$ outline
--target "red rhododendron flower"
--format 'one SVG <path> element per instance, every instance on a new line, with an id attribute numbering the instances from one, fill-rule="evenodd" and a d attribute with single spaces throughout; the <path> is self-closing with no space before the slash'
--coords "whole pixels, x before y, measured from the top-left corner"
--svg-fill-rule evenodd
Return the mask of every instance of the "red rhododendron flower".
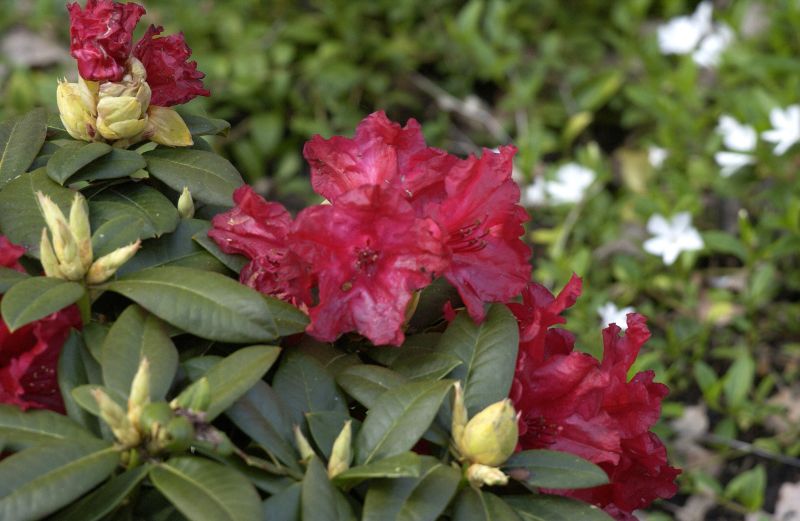
<path id="1" fill-rule="evenodd" d="M 588 354 L 574 351 L 574 336 L 562 329 L 549 329 L 553 325 L 565 322 L 560 313 L 575 302 L 580 293 L 580 279 L 574 276 L 557 298 L 540 285 L 530 283 L 523 295 L 523 303 L 509 305 L 520 323 L 520 348 L 511 396 L 520 415 L 520 446 L 524 449 L 545 448 L 573 453 L 600 465 L 609 474 L 610 484 L 582 490 L 552 492 L 580 498 L 598 505 L 620 520 L 633 520 L 630 511 L 648 506 L 654 499 L 671 497 L 677 490 L 674 480 L 680 471 L 668 465 L 664 445 L 649 430 L 659 417 L 661 400 L 668 392 L 666 386 L 653 382 L 653 371 L 639 373 L 628 382 L 627 374 L 641 347 L 650 335 L 643 316 L 629 313 L 627 333 L 620 337 L 620 327 L 612 325 L 604 330 L 604 355 L 602 364 Z"/>
<path id="2" fill-rule="evenodd" d="M 334 205 L 320 205 L 306 209 L 297 216 L 293 236 L 293 248 L 310 266 L 319 286 L 319 303 L 308 311 L 312 321 L 306 331 L 322 341 L 332 341 L 345 332 L 356 331 L 370 339 L 376 345 L 401 344 L 404 338 L 402 330 L 407 305 L 414 291 L 429 284 L 434 273 L 441 271 L 445 265 L 439 227 L 430 220 L 417 218 L 411 206 L 397 192 L 374 186 L 363 186 L 340 195 Z"/>
<path id="3" fill-rule="evenodd" d="M 98 81 L 119 81 L 123 78 L 132 46 L 132 33 L 138 21 L 145 12 L 143 7 L 135 3 L 118 3 L 111 0 L 87 0 L 85 10 L 77 2 L 67 5 L 71 21 L 70 33 L 71 37 L 70 51 L 72 56 L 77 60 L 80 76 L 87 80 Z"/>
<path id="4" fill-rule="evenodd" d="M 56 372 L 60 352 L 71 328 L 79 328 L 81 324 L 80 315 L 76 306 L 72 306 L 22 327 L 12 333 L 0 319 L 0 403 L 17 405 L 24 410 L 31 408 L 42 408 L 64 413 L 63 401 L 59 391 Z"/>
<path id="5" fill-rule="evenodd" d="M 0 266 L 13 269 L 17 271 L 24 272 L 24 270 L 17 260 L 23 255 L 25 251 L 23 247 L 11 243 L 5 236 L 0 236 Z"/>
<path id="6" fill-rule="evenodd" d="M 265 294 L 280 298 L 300 307 L 311 304 L 311 279 L 304 265 L 289 247 L 288 237 L 292 227 L 292 218 L 282 205 L 266 201 L 247 185 L 243 185 L 236 190 L 233 197 L 236 206 L 230 211 L 216 215 L 212 221 L 213 228 L 209 231 L 209 235 L 219 246 L 222 251 L 229 254 L 241 254 L 252 260 L 240 273 L 241 282 Z"/>
<path id="7" fill-rule="evenodd" d="M 191 55 L 191 51 L 187 45 L 182 33 L 160 37 L 163 28 L 151 25 L 133 50 L 133 55 L 141 61 L 147 71 L 147 82 L 151 89 L 151 104 L 166 107 L 185 103 L 197 96 L 209 96 L 210 92 L 203 87 L 202 79 L 206 75 L 197 70 L 197 62 L 187 60 Z"/>

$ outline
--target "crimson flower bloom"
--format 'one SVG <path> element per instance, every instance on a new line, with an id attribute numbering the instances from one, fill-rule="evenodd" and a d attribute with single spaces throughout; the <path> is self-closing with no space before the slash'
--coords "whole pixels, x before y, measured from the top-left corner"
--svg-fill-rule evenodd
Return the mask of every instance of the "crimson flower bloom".
<path id="1" fill-rule="evenodd" d="M 377 345 L 393 344 L 400 345 L 405 337 L 401 328 L 412 292 L 429 284 L 433 275 L 445 268 L 440 231 L 432 220 L 417 218 L 413 209 L 397 192 L 376 186 L 363 186 L 351 190 L 338 197 L 334 205 L 320 205 L 306 209 L 297 216 L 292 237 L 293 249 L 310 266 L 319 286 L 318 304 L 309 310 L 311 322 L 306 332 L 323 341 L 334 341 L 342 332 L 357 331 Z"/>
<path id="2" fill-rule="evenodd" d="M 4 236 L 0 236 L 0 266 L 13 269 L 17 271 L 24 272 L 22 267 L 17 260 L 23 255 L 25 251 L 23 247 L 13 244 Z"/>
<path id="3" fill-rule="evenodd" d="M 98 81 L 119 81 L 123 78 L 132 46 L 132 32 L 145 10 L 142 6 L 131 2 L 122 4 L 109 0 L 87 0 L 85 10 L 77 2 L 67 5 L 71 21 L 70 35 L 71 39 L 70 51 L 72 56 L 77 60 L 80 76 L 87 80 Z"/>
<path id="4" fill-rule="evenodd" d="M 282 205 L 264 200 L 250 186 L 244 185 L 235 190 L 233 198 L 236 205 L 232 210 L 214 216 L 209 235 L 219 246 L 222 251 L 229 254 L 241 254 L 252 260 L 240 273 L 240 282 L 265 294 L 281 298 L 301 308 L 311 303 L 311 279 L 304 265 L 289 247 L 288 237 L 292 227 L 292 218 Z"/>
<path id="5" fill-rule="evenodd" d="M 594 503 L 619 520 L 634 521 L 631 511 L 646 507 L 655 499 L 672 497 L 677 490 L 674 480 L 680 471 L 668 465 L 664 444 L 649 430 L 659 417 L 661 401 L 668 391 L 666 386 L 653 382 L 653 371 L 638 373 L 628 382 L 627 374 L 641 347 L 650 335 L 643 316 L 636 314 L 628 314 L 628 328 L 624 336 L 620 336 L 620 328 L 614 324 L 603 330 L 604 354 L 602 364 L 587 354 L 574 351 L 574 336 L 565 330 L 549 328 L 565 321 L 559 314 L 575 302 L 581 291 L 580 279 L 574 277 L 556 298 L 542 286 L 531 283 L 523 294 L 523 303 L 510 305 L 520 324 L 520 348 L 511 396 L 520 414 L 520 446 L 524 449 L 545 448 L 573 453 L 597 464 L 609 474 L 610 484 L 588 489 L 550 492 L 564 494 Z"/>
<path id="6" fill-rule="evenodd" d="M 185 103 L 197 96 L 209 96 L 210 92 L 203 87 L 202 79 L 206 75 L 197 70 L 197 62 L 187 60 L 191 55 L 191 51 L 187 45 L 182 33 L 160 37 L 163 27 L 151 25 L 135 47 L 132 54 L 141 61 L 147 71 L 147 82 L 151 89 L 151 104 L 166 107 Z"/>

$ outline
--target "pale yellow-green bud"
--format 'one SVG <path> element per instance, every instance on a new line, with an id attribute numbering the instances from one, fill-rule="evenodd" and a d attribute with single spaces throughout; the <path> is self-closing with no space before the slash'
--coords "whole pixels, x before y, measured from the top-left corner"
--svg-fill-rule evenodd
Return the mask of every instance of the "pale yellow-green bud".
<path id="1" fill-rule="evenodd" d="M 77 243 L 78 253 L 84 272 L 88 270 L 92 263 L 93 257 L 88 207 L 85 199 L 81 194 L 76 192 L 71 206 L 69 222 L 69 227 Z"/>
<path id="2" fill-rule="evenodd" d="M 193 140 L 190 132 L 186 124 L 178 112 L 171 108 L 155 106 L 150 106 L 148 113 L 148 123 L 145 132 L 145 137 L 157 143 L 168 146 L 177 147 L 184 147 L 193 145 Z"/>
<path id="3" fill-rule="evenodd" d="M 97 130 L 105 139 L 114 140 L 132 138 L 143 132 L 147 123 L 147 118 L 142 109 L 142 105 L 136 97 L 132 96 L 105 97 L 101 96 L 97 108 L 98 113 L 97 122 Z"/>
<path id="4" fill-rule="evenodd" d="M 100 416 L 111 429 L 119 443 L 124 446 L 129 447 L 137 445 L 141 439 L 138 431 L 129 420 L 124 410 L 101 389 L 93 389 L 92 394 L 98 404 L 100 411 Z"/>
<path id="5" fill-rule="evenodd" d="M 349 469 L 351 464 L 353 455 L 352 450 L 352 435 L 351 420 L 347 420 L 342 430 L 337 437 L 333 445 L 330 459 L 328 465 L 328 476 L 332 478 L 341 473 Z"/>
<path id="6" fill-rule="evenodd" d="M 497 466 L 503 463 L 513 454 L 518 438 L 518 430 L 516 414 L 510 400 L 506 399 L 488 406 L 473 417 L 467 424 L 460 439 L 455 440 L 458 451 L 463 458 L 469 462 L 492 466 Z"/>
<path id="7" fill-rule="evenodd" d="M 79 256 L 77 243 L 62 211 L 49 197 L 38 191 L 36 195 L 43 216 L 52 236 L 52 248 L 56 258 L 63 278 L 74 281 L 82 279 L 85 272 Z"/>
<path id="8" fill-rule="evenodd" d="M 300 457 L 300 463 L 307 464 L 315 454 L 313 449 L 301 430 L 298 425 L 294 425 L 293 429 L 295 441 Z"/>
<path id="9" fill-rule="evenodd" d="M 451 430 L 453 439 L 456 443 L 456 447 L 458 450 L 458 445 L 463 435 L 464 430 L 467 424 L 468 417 L 468 413 L 465 405 L 463 391 L 460 382 L 456 382 L 454 388 L 454 396 L 452 410 L 452 417 Z"/>
<path id="10" fill-rule="evenodd" d="M 128 62 L 128 73 L 133 81 L 143 82 L 147 79 L 146 69 L 142 62 L 135 57 L 131 56 Z"/>
<path id="11" fill-rule="evenodd" d="M 467 479 L 473 487 L 479 488 L 484 485 L 491 486 L 499 486 L 508 484 L 508 476 L 498 468 L 477 463 L 474 463 L 467 468 L 466 475 Z"/>
<path id="12" fill-rule="evenodd" d="M 53 247 L 49 239 L 47 228 L 46 227 L 42 229 L 42 235 L 40 243 L 40 260 L 47 277 L 65 279 L 65 277 L 59 266 L 58 260 L 53 249 Z"/>
<path id="13" fill-rule="evenodd" d="M 117 249 L 110 253 L 94 261 L 89 270 L 86 279 L 87 284 L 99 284 L 109 279 L 118 269 L 135 255 L 141 245 L 141 240 L 137 240 L 136 242 Z"/>
<path id="14" fill-rule="evenodd" d="M 195 209 L 192 197 L 188 187 L 184 187 L 181 195 L 179 198 L 177 206 L 178 212 L 181 217 L 185 219 L 191 219 L 194 215 Z"/>
<path id="15" fill-rule="evenodd" d="M 133 425 L 138 425 L 143 407 L 150 402 L 150 368 L 147 358 L 142 358 L 132 381 L 128 403 L 128 418 Z"/>
<path id="16" fill-rule="evenodd" d="M 96 106 L 90 86 L 85 81 L 77 84 L 64 81 L 58 83 L 57 92 L 57 103 L 61 120 L 66 130 L 73 138 L 85 141 L 93 141 L 97 135 L 96 126 Z"/>
<path id="17" fill-rule="evenodd" d="M 208 378 L 204 376 L 183 390 L 169 405 L 174 409 L 180 408 L 190 410 L 194 412 L 202 412 L 207 410 L 211 403 L 211 390 Z"/>

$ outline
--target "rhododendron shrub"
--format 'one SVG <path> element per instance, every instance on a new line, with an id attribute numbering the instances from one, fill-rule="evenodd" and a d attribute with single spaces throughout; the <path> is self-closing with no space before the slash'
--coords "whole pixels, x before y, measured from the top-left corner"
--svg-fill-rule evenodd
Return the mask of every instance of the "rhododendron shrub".
<path id="1" fill-rule="evenodd" d="M 627 375 L 649 335 L 643 316 L 630 315 L 624 336 L 615 325 L 605 330 L 602 361 L 577 351 L 562 314 L 581 294 L 577 276 L 557 297 L 531 280 L 530 249 L 523 240 L 527 218 L 511 175 L 515 148 L 507 145 L 463 158 L 428 146 L 414 119 L 401 126 L 379 111 L 364 118 L 352 137 L 312 137 L 303 150 L 314 189 L 327 201 L 292 213 L 248 187 L 232 164 L 212 151 L 202 137 L 226 131 L 226 123 L 200 116 L 182 117 L 167 107 L 207 93 L 182 35 L 165 36 L 153 25 L 135 45 L 132 28 L 147 14 L 138 4 L 93 0 L 70 6 L 73 52 L 81 79 L 58 87 L 61 127 L 40 108 L 0 125 L 0 402 L 0 519 L 188 519 L 194 521 L 448 519 L 538 519 L 631 520 L 632 512 L 675 493 L 677 470 L 668 464 L 664 444 L 651 432 L 667 389 L 649 372 Z"/>

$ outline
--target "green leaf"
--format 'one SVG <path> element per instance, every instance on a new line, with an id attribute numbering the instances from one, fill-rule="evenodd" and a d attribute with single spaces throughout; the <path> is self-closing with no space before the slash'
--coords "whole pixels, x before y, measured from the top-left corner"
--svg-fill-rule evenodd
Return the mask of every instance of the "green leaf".
<path id="1" fill-rule="evenodd" d="M 40 191 L 49 196 L 58 205 L 65 215 L 69 215 L 70 206 L 74 196 L 74 192 L 55 183 L 48 177 L 43 167 L 33 172 L 20 175 L 11 181 L 0 190 L 0 230 L 11 241 L 25 248 L 27 255 L 39 258 L 39 246 L 42 230 L 46 225 L 40 211 L 35 192 Z"/>
<path id="2" fill-rule="evenodd" d="M 116 467 L 119 461 L 119 452 L 107 442 L 86 439 L 80 440 L 72 439 L 67 441 L 53 442 L 24 450 L 5 459 L 0 464 L 0 519 L 19 520 L 41 518 L 66 505 L 90 490 L 107 477 Z"/>
<path id="3" fill-rule="evenodd" d="M 59 388 L 65 407 L 68 416 L 85 428 L 96 434 L 100 433 L 98 420 L 77 403 L 72 395 L 72 389 L 90 383 L 82 354 L 85 355 L 86 349 L 79 333 L 73 330 L 62 348 L 59 358 L 57 375 Z"/>
<path id="4" fill-rule="evenodd" d="M 243 184 L 241 176 L 231 163 L 217 154 L 200 150 L 176 148 L 160 148 L 144 154 L 150 174 L 161 181 L 174 190 L 180 193 L 187 186 L 194 199 L 207 204 L 223 206 L 233 206 L 232 196 L 234 190 Z"/>
<path id="5" fill-rule="evenodd" d="M 237 343 L 262 342 L 304 331 L 308 318 L 300 311 L 289 304 L 272 298 L 264 297 L 256 291 L 220 274 L 181 267 L 158 267 L 128 275 L 108 284 L 106 289 L 122 294 L 169 323 L 202 338 Z"/>
<path id="6" fill-rule="evenodd" d="M 742 352 L 738 356 L 725 375 L 723 387 L 725 397 L 727 404 L 731 409 L 735 409 L 739 407 L 744 403 L 752 388 L 755 372 L 755 364 L 750 354 L 746 352 Z"/>
<path id="7" fill-rule="evenodd" d="M 202 232 L 194 235 L 192 239 L 223 264 L 231 270 L 238 274 L 249 262 L 247 258 L 241 255 L 233 255 L 222 252 L 213 240 L 208 236 L 206 232 Z"/>
<path id="8" fill-rule="evenodd" d="M 26 114 L 15 117 L 0 124 L 0 190 L 12 180 L 26 171 L 37 155 L 45 140 L 46 134 L 46 113 L 44 109 L 36 109 Z"/>
<path id="9" fill-rule="evenodd" d="M 76 402 L 83 408 L 92 414 L 96 416 L 100 415 L 98 404 L 92 393 L 96 389 L 102 390 L 122 407 L 127 409 L 127 402 L 126 397 L 114 390 L 97 384 L 88 384 L 73 388 L 71 393 Z"/>
<path id="10" fill-rule="evenodd" d="M 337 377 L 337 383 L 352 397 L 367 408 L 372 409 L 383 393 L 408 382 L 407 378 L 389 369 L 376 365 L 365 364 L 350 367 L 342 371 Z"/>
<path id="11" fill-rule="evenodd" d="M 189 129 L 190 133 L 194 136 L 207 135 L 217 135 L 221 134 L 225 135 L 230 128 L 230 124 L 226 120 L 205 117 L 200 115 L 187 113 L 186 111 L 178 110 L 181 116 Z"/>
<path id="12" fill-rule="evenodd" d="M 764 465 L 760 464 L 755 467 L 745 472 L 740 473 L 731 480 L 725 488 L 724 496 L 729 499 L 737 500 L 750 511 L 754 512 L 758 510 L 762 507 L 767 483 L 767 477 Z"/>
<path id="13" fill-rule="evenodd" d="M 598 466 L 577 456 L 563 452 L 547 450 L 529 450 L 514 454 L 503 466 L 511 476 L 532 486 L 555 489 L 576 489 L 592 487 L 608 483 L 608 478 L 605 472 Z"/>
<path id="14" fill-rule="evenodd" d="M 410 330 L 417 331 L 423 330 L 442 320 L 441 316 L 441 312 L 446 302 L 450 301 L 456 308 L 461 301 L 458 291 L 442 276 L 421 291 L 420 298 L 413 316 L 409 322 Z"/>
<path id="15" fill-rule="evenodd" d="M 211 367 L 205 375 L 208 379 L 212 398 L 211 403 L 206 412 L 206 420 L 211 421 L 227 409 L 253 386 L 269 369 L 277 359 L 281 349 L 273 346 L 263 346 L 259 345 L 242 348 L 229 355 Z"/>
<path id="16" fill-rule="evenodd" d="M 0 304 L 3 319 L 11 331 L 58 311 L 80 299 L 85 294 L 85 289 L 82 285 L 64 280 L 46 277 L 31 277 L 16 284 L 5 294 Z"/>
<path id="17" fill-rule="evenodd" d="M 421 457 L 420 475 L 416 477 L 401 477 L 390 479 L 378 479 L 370 483 L 364 503 L 363 521 L 382 521 L 390 519 L 398 521 L 436 521 L 444 511 L 457 491 L 461 478 L 461 473 L 454 468 L 442 464 L 433 457 Z M 381 463 L 377 462 L 371 465 L 378 465 Z"/>
<path id="18" fill-rule="evenodd" d="M 294 484 L 273 495 L 263 502 L 262 506 L 263 514 L 263 519 L 270 521 L 302 521 L 300 516 L 301 510 L 301 499 L 302 483 L 294 483 Z"/>
<path id="19" fill-rule="evenodd" d="M 473 489 L 470 487 L 464 487 L 456 499 L 453 515 L 453 521 L 521 521 L 519 517 L 511 507 L 499 497 L 491 493 Z"/>
<path id="20" fill-rule="evenodd" d="M 531 495 L 503 496 L 503 500 L 513 507 L 523 521 L 612 521 L 612 518 L 599 507 L 569 498 L 550 495 Z"/>
<path id="21" fill-rule="evenodd" d="M 157 237 L 175 230 L 180 219 L 176 208 L 166 197 L 157 190 L 141 183 L 128 183 L 107 188 L 89 198 L 89 205 L 92 229 L 97 229 L 103 224 L 113 219 L 125 217 L 132 223 L 140 220 L 143 224 L 140 235 L 142 239 Z"/>
<path id="22" fill-rule="evenodd" d="M 149 470 L 149 465 L 145 465 L 127 471 L 111 479 L 94 491 L 55 516 L 52 521 L 98 521 L 102 519 L 120 505 L 144 478 Z"/>
<path id="23" fill-rule="evenodd" d="M 178 510 L 191 521 L 262 521 L 260 499 L 253 485 L 239 472 L 214 462 L 197 457 L 178 457 L 161 464 L 153 466 L 149 475 L 155 487 L 175 505 Z"/>
<path id="24" fill-rule="evenodd" d="M 349 469 L 335 476 L 333 480 L 337 485 L 350 487 L 354 486 L 363 481 L 371 479 L 386 478 L 396 479 L 397 478 L 415 478 L 420 477 L 422 466 L 422 460 L 419 455 L 413 452 L 404 452 L 366 465 L 356 466 Z"/>
<path id="25" fill-rule="evenodd" d="M 410 450 L 426 431 L 436 415 L 442 402 L 452 386 L 453 381 L 425 381 L 408 383 L 387 391 L 379 397 L 374 406 L 369 411 L 355 442 L 356 461 L 361 465 Z"/>
<path id="26" fill-rule="evenodd" d="M 164 399 L 171 385 L 178 367 L 178 352 L 167 333 L 161 320 L 135 305 L 131 305 L 120 315 L 107 334 L 102 346 L 101 359 L 104 384 L 125 397 L 129 395 L 134 377 L 143 358 L 147 358 L 150 369 L 150 400 L 159 401 Z"/>
<path id="27" fill-rule="evenodd" d="M 136 218 L 132 219 L 130 215 L 124 215 L 105 222 L 97 228 L 92 236 L 92 245 L 94 258 L 99 258 L 114 251 L 119 248 L 133 243 L 141 237 L 145 224 L 143 220 Z M 141 249 L 135 258 L 141 253 Z M 122 266 L 125 267 L 128 263 Z"/>
<path id="28" fill-rule="evenodd" d="M 146 162 L 140 154 L 134 151 L 117 148 L 113 148 L 111 152 L 90 163 L 81 169 L 73 176 L 69 178 L 69 183 L 75 183 L 85 181 L 93 181 L 118 179 L 132 177 L 137 172 L 146 167 Z"/>
<path id="29" fill-rule="evenodd" d="M 100 157 L 110 153 L 113 148 L 109 145 L 104 143 L 96 142 L 89 143 L 80 141 L 75 141 L 66 144 L 54 152 L 47 164 L 47 175 L 56 182 L 63 185 L 68 178 L 87 165 Z"/>
<path id="30" fill-rule="evenodd" d="M 13 285 L 30 277 L 25 273 L 19 272 L 13 269 L 0 266 L 0 295 L 7 292 Z"/>
<path id="31" fill-rule="evenodd" d="M 0 439 L 4 445 L 4 450 L 16 450 L 53 441 L 91 439 L 95 437 L 68 417 L 48 410 L 34 410 L 23 412 L 16 406 L 1 404 L 0 409 Z"/>
<path id="32" fill-rule="evenodd" d="M 390 365 L 391 369 L 404 376 L 412 380 L 435 380 L 443 378 L 462 363 L 460 359 L 452 355 L 431 349 L 410 347 L 412 348 L 403 348 L 402 354 Z"/>
<path id="33" fill-rule="evenodd" d="M 318 457 L 314 456 L 309 462 L 302 482 L 301 499 L 302 520 L 327 521 L 336 521 L 355 520 L 352 511 L 348 512 L 349 506 L 338 490 L 334 488 L 328 477 L 327 472 Z M 341 512 L 343 499 L 346 510 Z"/>
<path id="34" fill-rule="evenodd" d="M 300 470 L 297 461 L 298 457 L 291 445 L 292 437 L 291 420 L 280 398 L 270 386 L 262 381 L 258 381 L 248 392 L 225 411 L 226 415 L 246 434 L 265 451 L 272 454 L 286 465 L 296 470 Z"/>
<path id="35" fill-rule="evenodd" d="M 306 419 L 313 441 L 320 450 L 325 458 L 329 459 L 332 452 L 332 448 L 335 440 L 342 430 L 346 421 L 351 418 L 346 412 L 340 411 L 318 411 L 306 413 Z M 354 425 L 352 430 L 356 430 Z"/>
<path id="36" fill-rule="evenodd" d="M 739 239 L 728 233 L 718 230 L 711 230 L 702 233 L 703 242 L 710 251 L 734 255 L 744 262 L 748 257 L 748 252 L 744 245 Z"/>
<path id="37" fill-rule="evenodd" d="M 454 369 L 449 377 L 461 380 L 464 387 L 465 403 L 471 416 L 488 406 L 508 396 L 515 369 L 519 339 L 516 319 L 504 305 L 494 304 L 490 308 L 484 321 L 479 325 L 475 324 L 466 312 L 461 312 L 448 327 L 441 339 L 437 351 L 453 355 L 461 360 L 462 364 Z"/>
<path id="38" fill-rule="evenodd" d="M 273 387 L 287 407 L 293 423 L 299 425 L 303 425 L 305 413 L 320 411 L 339 411 L 346 412 L 346 402 L 337 388 L 332 377 L 317 360 L 305 354 L 290 350 L 286 354 L 273 379 Z"/>

